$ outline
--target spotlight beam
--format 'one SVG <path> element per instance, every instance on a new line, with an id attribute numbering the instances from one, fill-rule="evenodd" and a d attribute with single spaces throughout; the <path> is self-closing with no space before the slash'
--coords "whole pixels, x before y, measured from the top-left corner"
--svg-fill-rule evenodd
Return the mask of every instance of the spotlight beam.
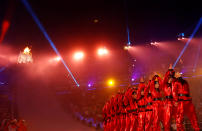
<path id="1" fill-rule="evenodd" d="M 202 16 L 199 21 L 192 34 L 191 35 L 191 36 L 186 43 L 180 54 L 177 59 L 173 65 L 173 69 L 174 68 L 180 59 L 184 52 L 188 46 L 190 42 L 200 27 L 200 26 L 202 22 Z"/>
<path id="2" fill-rule="evenodd" d="M 128 41 L 127 45 L 130 46 L 131 45 L 130 38 L 130 33 L 128 25 L 127 27 L 127 31 Z"/>
<path id="3" fill-rule="evenodd" d="M 128 6 L 126 5 L 128 5 L 127 1 L 124 1 L 124 6 L 126 10 L 125 9 L 126 19 L 126 25 L 127 39 L 127 46 L 131 46 L 130 35 L 129 25 L 128 22 L 129 24 L 128 19 Z"/>
<path id="4" fill-rule="evenodd" d="M 30 5 L 27 1 L 28 0 L 21 0 L 23 4 L 29 13 L 32 17 L 35 22 L 45 37 L 48 41 L 51 46 L 57 55 L 60 57 L 63 64 L 67 70 L 74 81 L 79 88 L 79 84 L 78 83 L 74 77 L 70 70 L 67 66 L 64 60 L 54 44 L 48 34 L 45 29 L 42 25 L 40 21 L 32 9 Z"/>

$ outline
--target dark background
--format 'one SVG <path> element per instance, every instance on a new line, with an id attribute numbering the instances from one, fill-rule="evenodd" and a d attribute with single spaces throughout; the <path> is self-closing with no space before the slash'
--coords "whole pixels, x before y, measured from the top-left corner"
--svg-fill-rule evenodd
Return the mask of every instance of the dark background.
<path id="1" fill-rule="evenodd" d="M 97 44 L 104 43 L 114 47 L 121 47 L 127 43 L 127 38 L 126 27 L 129 26 L 132 44 L 143 44 L 152 40 L 158 41 L 175 39 L 179 33 L 183 32 L 189 36 L 197 22 L 202 15 L 202 2 L 194 0 L 189 2 L 183 1 L 162 1 L 158 0 L 146 1 L 122 0 L 84 0 L 76 0 L 72 1 L 60 0 L 55 1 L 51 0 L 28 0 L 32 7 L 43 24 L 48 33 L 58 48 L 62 50 L 63 47 L 68 47 L 64 49 L 79 46 L 92 47 Z M 49 49 L 48 43 L 42 35 L 34 22 L 22 4 L 20 0 L 1 0 L 0 5 L 0 23 L 4 18 L 9 18 L 11 22 L 11 26 L 5 38 L 4 42 L 12 45 L 23 46 L 28 41 L 34 48 L 41 49 L 48 47 Z M 97 19 L 97 24 L 93 21 Z"/>

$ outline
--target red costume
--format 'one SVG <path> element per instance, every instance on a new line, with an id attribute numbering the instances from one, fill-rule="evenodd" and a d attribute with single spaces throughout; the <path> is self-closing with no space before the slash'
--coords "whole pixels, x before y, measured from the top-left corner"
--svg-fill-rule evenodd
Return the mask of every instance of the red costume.
<path id="1" fill-rule="evenodd" d="M 153 129 L 151 127 L 153 119 L 153 109 L 152 105 L 153 99 L 151 95 L 150 88 L 151 80 L 149 80 L 149 82 L 147 86 L 144 91 L 145 95 L 146 105 L 146 110 L 145 125 L 145 131 L 150 131 Z"/>
<path id="2" fill-rule="evenodd" d="M 109 131 L 110 129 L 109 125 L 110 119 L 110 112 L 109 101 L 107 101 L 103 109 L 103 113 L 104 121 L 103 123 L 104 131 Z"/>
<path id="3" fill-rule="evenodd" d="M 146 109 L 146 101 L 144 97 L 144 96 L 141 95 L 139 99 L 138 100 L 137 105 L 138 103 L 138 122 L 137 131 L 144 131 L 145 129 L 145 123 L 146 111 L 145 113 Z"/>
<path id="4" fill-rule="evenodd" d="M 192 104 L 192 100 L 190 96 L 189 86 L 186 80 L 184 80 L 180 76 L 174 84 L 173 93 L 174 101 L 178 103 L 177 110 L 177 116 L 176 120 L 177 128 L 178 131 L 184 131 L 183 124 L 184 113 L 186 115 L 187 115 L 190 120 L 193 127 L 195 131 L 199 131 L 199 126 L 197 122 L 197 117 L 195 111 L 194 105 Z"/>
<path id="5" fill-rule="evenodd" d="M 175 111 L 173 110 L 175 109 L 173 105 L 173 99 L 172 90 L 175 80 L 176 82 L 176 78 L 174 78 L 174 75 L 175 73 L 173 69 L 169 69 L 166 73 L 163 81 L 163 92 L 165 97 L 164 106 L 163 119 L 164 117 L 164 130 L 166 131 L 170 131 L 171 119 Z M 173 80 L 169 82 L 169 79 L 171 79 Z"/>
<path id="6" fill-rule="evenodd" d="M 103 127 L 105 131 L 106 129 L 107 117 L 106 108 L 106 104 L 105 104 L 102 110 L 103 120 Z"/>
<path id="7" fill-rule="evenodd" d="M 123 99 L 124 95 L 125 94 L 121 93 L 119 95 L 118 102 L 118 106 L 119 104 L 118 109 L 118 111 L 116 115 L 117 115 L 117 123 L 116 130 L 119 131 L 122 129 L 122 131 L 124 127 L 123 118 L 124 120 L 124 115 L 122 113 L 124 109 L 123 106 Z"/>
<path id="8" fill-rule="evenodd" d="M 124 105 L 128 105 L 125 107 L 127 112 L 126 115 L 126 126 L 125 131 L 131 131 L 129 130 L 133 131 L 135 129 L 134 125 L 135 127 L 135 120 L 137 119 L 136 115 L 137 117 L 137 105 L 135 100 L 134 102 L 133 94 L 135 90 L 132 88 L 128 88 L 127 92 L 126 90 L 124 101 Z"/>
<path id="9" fill-rule="evenodd" d="M 138 100 L 141 96 L 141 91 L 144 90 L 145 90 L 146 86 L 144 82 L 140 82 L 138 86 L 137 93 L 137 98 Z"/>
<path id="10" fill-rule="evenodd" d="M 129 100 L 130 102 L 130 110 L 128 110 L 128 111 L 130 118 L 130 123 L 131 121 L 130 126 L 130 131 L 133 131 L 137 129 L 136 126 L 137 128 L 137 122 L 138 110 L 137 112 L 138 109 L 137 100 L 132 97 L 132 95 L 138 93 L 134 91 L 136 90 L 133 90 L 131 95 L 130 93 L 130 97 L 131 96 Z"/>
<path id="11" fill-rule="evenodd" d="M 23 120 L 19 120 L 19 122 L 17 124 L 18 128 L 17 131 L 27 131 L 27 128 Z"/>
<path id="12" fill-rule="evenodd" d="M 124 113 L 126 113 L 125 124 L 125 131 L 129 131 L 130 130 L 130 126 L 131 122 L 129 113 L 128 112 L 130 109 L 130 100 L 129 102 L 130 97 L 129 94 L 130 94 L 128 91 L 126 95 L 125 93 L 124 100 L 124 109 L 125 107 Z"/>
<path id="13" fill-rule="evenodd" d="M 120 118 L 121 125 L 121 129 L 119 130 L 124 131 L 126 128 L 126 123 L 127 113 L 127 109 L 129 106 L 129 102 L 127 97 L 124 93 L 122 99 L 123 99 L 122 102 L 121 115 L 121 120 Z"/>
<path id="14" fill-rule="evenodd" d="M 114 130 L 114 129 L 116 125 L 115 124 L 116 120 L 115 113 L 116 115 L 115 106 L 116 103 L 115 102 L 115 97 L 113 96 L 110 101 L 110 104 L 111 108 L 110 106 L 111 113 L 110 126 L 110 130 Z"/>
<path id="15" fill-rule="evenodd" d="M 119 100 L 118 102 L 119 98 L 119 93 L 115 96 L 114 105 L 115 114 L 114 127 L 114 131 L 118 130 L 116 131 L 120 130 L 118 129 L 118 125 L 119 115 L 117 114 L 119 111 L 119 102 L 118 104 Z"/>
<path id="16" fill-rule="evenodd" d="M 138 124 L 137 131 L 144 131 L 145 129 L 145 123 L 146 111 L 145 113 L 146 109 L 146 101 L 143 95 L 141 95 L 141 92 L 145 90 L 146 86 L 144 82 L 140 82 L 139 87 L 138 85 L 137 98 L 138 102 L 137 100 L 138 108 Z"/>
<path id="17" fill-rule="evenodd" d="M 151 91 L 151 95 L 153 99 L 152 108 L 153 106 L 153 119 L 154 117 L 153 124 L 153 130 L 156 131 L 160 131 L 160 119 L 162 119 L 162 115 L 163 109 L 162 110 L 163 105 L 161 92 L 162 90 L 162 83 L 161 78 L 157 75 L 155 75 L 152 80 L 151 83 L 150 87 Z M 159 84 L 159 87 L 157 88 L 156 89 L 155 84 Z"/>

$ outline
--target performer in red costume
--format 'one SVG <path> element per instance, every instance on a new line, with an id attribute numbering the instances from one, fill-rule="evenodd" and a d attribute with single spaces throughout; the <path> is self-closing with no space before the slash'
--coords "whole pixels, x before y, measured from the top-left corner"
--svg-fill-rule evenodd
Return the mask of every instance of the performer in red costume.
<path id="1" fill-rule="evenodd" d="M 191 122 L 192 126 L 193 127 L 195 131 L 199 131 L 200 130 L 199 127 L 197 120 L 197 118 L 194 105 L 193 105 L 191 96 L 190 95 L 189 86 L 187 81 L 182 78 L 180 73 L 178 72 L 177 71 L 176 76 L 177 80 L 176 81 L 174 84 L 173 93 L 174 100 L 175 102 L 175 106 L 177 106 L 177 116 L 176 120 L 177 128 L 178 131 L 184 131 L 183 124 L 184 113 L 186 115 L 187 115 Z"/>
<path id="2" fill-rule="evenodd" d="M 152 107 L 153 109 L 153 130 L 156 131 L 160 131 L 160 118 L 162 118 L 162 114 L 163 110 L 162 108 L 163 106 L 162 97 L 161 92 L 162 94 L 162 82 L 161 78 L 157 75 L 155 75 L 152 79 L 150 87 L 151 91 L 151 95 L 153 99 Z"/>
<path id="3" fill-rule="evenodd" d="M 109 127 L 110 123 L 110 105 L 109 101 L 107 101 L 103 109 L 104 123 L 103 122 L 104 131 L 109 131 L 110 129 L 110 125 Z"/>
<path id="4" fill-rule="evenodd" d="M 119 103 L 118 99 L 119 101 L 119 96 L 120 92 L 118 92 L 115 97 L 114 106 L 115 114 L 114 127 L 114 131 L 117 131 L 121 128 L 118 128 L 119 125 L 118 120 L 120 119 L 118 114 L 119 110 L 119 105 L 118 101 Z"/>
<path id="5" fill-rule="evenodd" d="M 116 118 L 115 115 L 116 114 L 115 109 L 115 96 L 112 96 L 111 101 L 110 99 L 110 103 L 111 109 L 110 107 L 111 112 L 111 116 L 110 125 L 110 130 L 114 130 L 115 126 L 114 124 L 116 119 L 114 118 Z"/>
<path id="6" fill-rule="evenodd" d="M 175 72 L 172 68 L 172 65 L 170 65 L 169 69 L 166 73 L 163 81 L 163 93 L 165 97 L 164 106 L 164 110 L 163 114 L 164 122 L 163 120 L 164 124 L 163 123 L 164 127 L 164 130 L 166 131 L 170 131 L 171 119 L 174 114 L 175 110 L 173 109 L 175 109 L 173 105 L 173 98 L 172 91 L 174 83 L 176 80 L 175 76 L 174 78 Z"/>
<path id="7" fill-rule="evenodd" d="M 125 94 L 124 99 L 124 104 L 125 112 L 123 113 L 126 113 L 125 126 L 125 127 L 124 131 L 129 131 L 130 130 L 131 118 L 130 120 L 129 110 L 131 109 L 130 104 L 130 98 L 131 100 L 130 96 L 131 88 L 128 88 Z"/>
<path id="8" fill-rule="evenodd" d="M 118 101 L 119 107 L 119 111 L 118 109 L 117 115 L 119 119 L 116 120 L 118 120 L 117 123 L 118 127 L 117 128 L 118 131 L 123 131 L 121 130 L 125 129 L 125 124 L 124 120 L 125 120 L 123 112 L 124 110 L 123 104 L 124 94 L 122 91 L 119 95 L 119 100 Z"/>
<path id="9" fill-rule="evenodd" d="M 140 84 L 138 85 L 137 96 L 138 112 L 138 122 L 137 131 L 144 131 L 145 129 L 145 116 L 146 118 L 145 114 L 146 116 L 145 110 L 146 112 L 146 101 L 144 95 L 144 91 L 146 87 L 146 85 L 145 85 L 143 77 L 141 77 L 140 80 Z"/>
<path id="10" fill-rule="evenodd" d="M 145 123 L 146 111 L 145 113 L 146 109 L 146 101 L 144 97 L 144 90 L 141 90 L 141 94 L 137 102 L 138 106 L 138 122 L 137 131 L 144 131 L 145 129 Z"/>
<path id="11" fill-rule="evenodd" d="M 104 131 L 107 131 L 107 104 L 106 102 L 103 108 L 103 125 Z"/>
<path id="12" fill-rule="evenodd" d="M 137 129 L 137 119 L 138 113 L 137 109 L 138 111 L 137 98 L 137 92 L 134 88 L 132 91 L 132 94 L 130 94 L 130 100 L 129 98 L 130 102 L 130 110 L 128 112 L 130 116 L 130 123 L 131 121 L 130 126 L 130 131 L 138 130 Z"/>
<path id="13" fill-rule="evenodd" d="M 152 105 L 153 99 L 151 95 L 150 87 L 151 83 L 151 79 L 150 79 L 147 86 L 146 87 L 144 91 L 145 95 L 146 105 L 146 110 L 145 125 L 145 131 L 152 131 L 151 124 L 152 126 L 153 118 L 153 109 Z"/>
<path id="14" fill-rule="evenodd" d="M 121 129 L 119 130 L 124 131 L 125 131 L 126 127 L 126 123 L 127 109 L 129 106 L 129 102 L 127 97 L 124 92 L 122 99 L 123 99 L 122 102 L 121 116 Z"/>
<path id="15" fill-rule="evenodd" d="M 111 102 L 111 98 L 108 102 L 107 111 L 107 117 L 108 115 L 107 122 L 107 131 L 110 131 L 111 129 L 111 104 L 110 100 Z"/>
<path id="16" fill-rule="evenodd" d="M 137 93 L 137 99 L 140 99 L 142 90 L 144 91 L 146 88 L 145 81 L 144 83 L 144 78 L 142 76 L 140 79 L 140 82 L 138 86 Z"/>

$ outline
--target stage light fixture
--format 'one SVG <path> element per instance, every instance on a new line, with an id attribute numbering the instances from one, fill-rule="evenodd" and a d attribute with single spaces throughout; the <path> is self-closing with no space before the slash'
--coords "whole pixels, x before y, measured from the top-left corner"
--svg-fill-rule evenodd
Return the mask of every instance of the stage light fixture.
<path id="1" fill-rule="evenodd" d="M 124 50 L 128 50 L 132 47 L 129 45 L 125 46 L 124 45 Z"/>
<path id="2" fill-rule="evenodd" d="M 56 61 L 60 61 L 61 59 L 59 56 L 54 59 Z"/>
<path id="3" fill-rule="evenodd" d="M 159 44 L 156 42 L 151 42 L 150 44 L 154 46 L 157 46 Z"/>
<path id="4" fill-rule="evenodd" d="M 185 37 L 184 33 L 181 33 L 179 34 L 177 39 L 180 40 L 186 39 L 185 38 Z"/>
<path id="5" fill-rule="evenodd" d="M 74 55 L 74 59 L 76 60 L 80 60 L 84 58 L 84 53 L 80 51 L 81 52 L 76 52 Z"/>
<path id="6" fill-rule="evenodd" d="M 109 79 L 107 83 L 109 87 L 110 86 L 111 87 L 115 85 L 115 81 L 113 79 Z"/>
<path id="7" fill-rule="evenodd" d="M 109 53 L 107 49 L 105 48 L 99 48 L 97 52 L 99 56 L 106 55 Z"/>

